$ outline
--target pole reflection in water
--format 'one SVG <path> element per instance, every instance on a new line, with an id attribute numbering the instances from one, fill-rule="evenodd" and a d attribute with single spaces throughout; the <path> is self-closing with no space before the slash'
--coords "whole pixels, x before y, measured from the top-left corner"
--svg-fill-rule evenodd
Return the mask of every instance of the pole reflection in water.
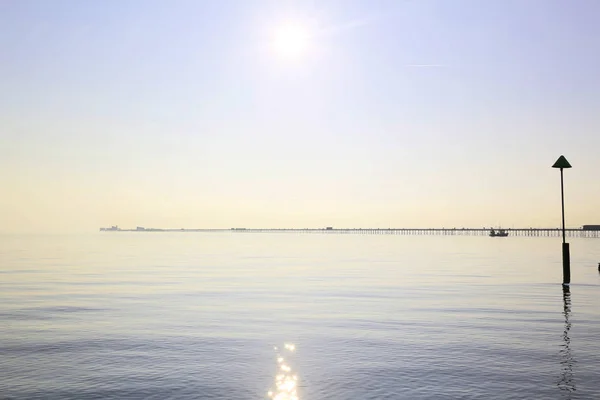
<path id="1" fill-rule="evenodd" d="M 563 312 L 565 323 L 563 335 L 563 342 L 561 345 L 561 349 L 559 353 L 561 358 L 561 366 L 562 368 L 560 378 L 558 382 L 558 386 L 560 390 L 568 393 L 570 399 L 570 393 L 575 392 L 576 389 L 573 374 L 573 367 L 575 363 L 570 347 L 571 341 L 569 334 L 571 327 L 570 317 L 571 309 L 571 296 L 569 286 L 563 286 Z"/>
<path id="2" fill-rule="evenodd" d="M 278 352 L 277 354 L 277 365 L 278 369 L 275 378 L 275 389 L 268 392 L 268 397 L 274 400 L 299 400 L 297 393 L 298 379 L 290 366 L 284 357 L 294 353 L 296 349 L 294 344 L 285 344 L 283 349 L 280 350 L 278 347 L 273 348 Z"/>

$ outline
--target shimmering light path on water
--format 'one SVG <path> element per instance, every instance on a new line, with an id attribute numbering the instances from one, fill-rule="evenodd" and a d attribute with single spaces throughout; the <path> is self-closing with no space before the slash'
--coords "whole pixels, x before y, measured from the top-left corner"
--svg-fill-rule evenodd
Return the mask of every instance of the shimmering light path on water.
<path id="1" fill-rule="evenodd" d="M 298 379 L 291 367 L 284 357 L 279 353 L 277 357 L 278 370 L 275 377 L 276 383 L 276 390 L 268 392 L 268 396 L 274 400 L 298 400 L 298 395 L 297 391 Z M 291 344 L 285 344 L 282 350 L 285 352 L 292 353 L 295 351 L 295 345 Z M 278 347 L 274 347 L 275 350 L 279 351 Z"/>
<path id="2" fill-rule="evenodd" d="M 280 395 L 301 400 L 338 399 L 600 399 L 600 308 L 599 241 L 595 239 L 571 239 L 573 281 L 569 294 L 561 291 L 560 241 L 555 238 L 436 237 L 327 235 L 141 234 L 121 232 L 117 235 L 95 234 L 84 236 L 1 236 L 0 249 L 0 399 L 266 399 Z"/>

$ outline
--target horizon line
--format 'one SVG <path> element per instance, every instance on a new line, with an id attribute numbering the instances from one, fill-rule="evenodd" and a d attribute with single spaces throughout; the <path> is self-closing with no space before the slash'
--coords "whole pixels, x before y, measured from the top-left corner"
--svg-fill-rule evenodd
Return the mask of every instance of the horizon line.
<path id="1" fill-rule="evenodd" d="M 100 231 L 146 231 L 150 230 L 161 231 L 195 231 L 199 230 L 208 231 L 223 231 L 256 230 L 323 230 L 327 231 L 346 230 L 444 230 L 448 231 L 457 230 L 466 230 L 477 231 L 494 229 L 495 230 L 562 230 L 562 227 L 512 227 L 508 228 L 496 227 L 454 227 L 450 228 L 442 227 L 395 227 L 381 228 L 369 227 L 365 228 L 361 227 L 357 228 L 339 227 L 309 227 L 301 228 L 279 227 L 253 227 L 207 228 L 156 228 L 152 227 L 148 228 L 139 226 L 135 228 L 121 228 L 117 225 L 109 227 L 101 227 Z M 565 230 L 600 230 L 600 225 L 591 224 L 588 224 L 577 227 L 565 227 Z"/>

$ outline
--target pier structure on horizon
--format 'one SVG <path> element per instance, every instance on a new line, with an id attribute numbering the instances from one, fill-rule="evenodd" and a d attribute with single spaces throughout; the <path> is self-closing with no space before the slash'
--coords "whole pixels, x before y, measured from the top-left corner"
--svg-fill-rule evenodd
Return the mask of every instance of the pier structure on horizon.
<path id="1" fill-rule="evenodd" d="M 187 229 L 183 228 L 175 229 L 148 228 L 138 227 L 134 229 L 123 229 L 114 226 L 110 228 L 100 228 L 101 231 L 136 232 L 206 232 L 260 233 L 287 233 L 310 234 L 359 234 L 382 235 L 427 235 L 450 236 L 488 236 L 492 227 L 488 228 L 335 228 L 331 227 L 321 228 L 259 228 L 201 229 Z M 562 235 L 562 228 L 503 228 L 510 236 L 523 237 L 558 237 Z M 571 228 L 565 229 L 565 235 L 569 237 L 600 238 L 600 226 L 595 225 L 578 228 Z"/>

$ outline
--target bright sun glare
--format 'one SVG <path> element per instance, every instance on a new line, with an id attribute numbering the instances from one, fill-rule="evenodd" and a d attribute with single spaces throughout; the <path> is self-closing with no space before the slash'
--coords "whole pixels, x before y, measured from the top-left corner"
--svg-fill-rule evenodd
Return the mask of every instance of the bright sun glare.
<path id="1" fill-rule="evenodd" d="M 303 55 L 308 49 L 310 42 L 310 32 L 306 27 L 298 24 L 288 24 L 280 26 L 275 32 L 273 46 L 274 44 L 274 49 L 280 56 L 288 58 L 297 58 Z"/>

